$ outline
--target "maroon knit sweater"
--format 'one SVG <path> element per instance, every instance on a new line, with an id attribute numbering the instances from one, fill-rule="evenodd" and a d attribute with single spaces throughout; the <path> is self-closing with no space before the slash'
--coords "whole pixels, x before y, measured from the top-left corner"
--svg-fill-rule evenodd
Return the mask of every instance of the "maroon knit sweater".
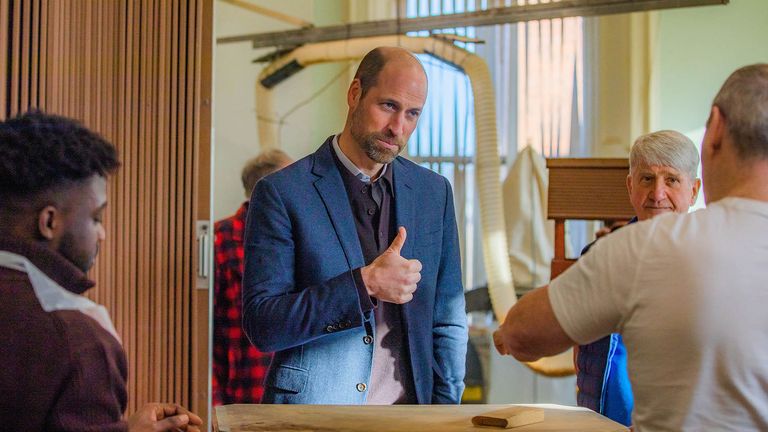
<path id="1" fill-rule="evenodd" d="M 46 312 L 42 309 L 26 273 L 0 267 L 0 429 L 18 431 L 125 431 L 128 427 L 121 418 L 127 403 L 126 384 L 127 369 L 125 355 L 120 343 L 93 319 L 75 310 L 65 310 Z M 36 244 L 5 240 L 0 240 L 0 249 L 24 256 L 50 278 L 69 291 L 80 295 L 94 285 L 82 272 L 59 254 Z"/>

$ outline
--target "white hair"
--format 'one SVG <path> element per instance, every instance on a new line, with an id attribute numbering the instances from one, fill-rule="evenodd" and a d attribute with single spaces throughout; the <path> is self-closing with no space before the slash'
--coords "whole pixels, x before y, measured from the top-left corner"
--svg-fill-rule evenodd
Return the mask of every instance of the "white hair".
<path id="1" fill-rule="evenodd" d="M 632 146 L 629 158 L 631 173 L 636 167 L 647 166 L 669 166 L 688 175 L 690 179 L 696 179 L 699 162 L 699 153 L 693 142 L 686 136 L 676 131 L 670 130 L 663 130 L 639 136 Z"/>

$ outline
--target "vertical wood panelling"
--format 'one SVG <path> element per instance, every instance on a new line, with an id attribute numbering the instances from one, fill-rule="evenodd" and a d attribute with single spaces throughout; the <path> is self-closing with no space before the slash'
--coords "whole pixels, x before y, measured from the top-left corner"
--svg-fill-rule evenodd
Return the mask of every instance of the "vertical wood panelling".
<path id="1" fill-rule="evenodd" d="M 32 76 L 39 76 L 39 50 L 40 32 L 32 32 L 31 37 L 31 43 L 29 51 L 30 55 L 31 69 L 29 73 Z M 32 3 L 32 13 L 31 22 L 40 22 L 40 0 L 34 0 Z M 38 84 L 37 80 L 30 80 L 29 95 L 30 99 L 34 104 L 38 100 L 38 96 L 37 92 Z"/>
<path id="2" fill-rule="evenodd" d="M 183 29 L 181 33 L 181 42 L 179 52 L 187 55 L 179 55 L 180 62 L 186 66 L 180 70 L 179 75 L 182 79 L 185 97 L 183 106 L 179 110 L 179 118 L 184 127 L 184 134 L 180 136 L 180 141 L 190 145 L 188 129 L 191 123 L 191 114 L 188 107 L 190 101 L 188 95 L 192 92 L 189 87 L 190 71 L 188 67 L 190 59 L 188 50 L 191 24 L 195 21 L 191 19 L 180 20 Z M 190 159 L 191 148 L 186 145 L 181 147 L 178 167 L 184 184 L 191 185 L 188 166 Z M 180 256 L 180 265 L 177 265 L 177 286 L 182 286 L 191 283 L 188 277 L 190 272 L 179 272 L 178 268 L 190 268 L 190 256 Z M 177 318 L 183 321 L 187 319 L 190 303 L 176 301 L 177 307 Z M 189 247 L 188 237 L 185 236 L 181 225 L 176 225 L 178 247 L 182 248 Z M 180 220 L 185 224 L 190 223 L 189 213 L 193 207 L 184 206 L 180 208 L 177 206 L 177 215 L 181 216 Z M 175 339 L 174 343 L 176 347 L 183 346 L 187 341 L 184 333 L 177 328 L 174 333 Z M 191 0 L 182 1 L 182 10 L 181 17 L 191 17 L 194 10 L 186 8 L 191 4 Z M 187 375 L 187 363 L 181 363 L 175 371 Z M 186 383 L 176 381 L 175 386 L 176 391 L 184 391 Z M 190 190 L 185 188 L 183 200 L 191 200 Z M 180 297 L 178 290 L 174 292 L 176 299 Z"/>
<path id="3" fill-rule="evenodd" d="M 179 100 L 179 89 L 183 83 L 179 80 L 171 80 L 170 103 L 170 110 L 169 114 L 170 126 L 169 130 L 171 143 L 177 141 L 182 137 L 178 132 L 180 107 Z M 180 52 L 180 40 L 182 36 L 180 25 L 181 16 L 179 0 L 173 0 L 171 4 L 171 13 L 172 17 L 171 24 L 171 52 Z M 181 159 L 179 149 L 175 146 L 170 149 L 170 154 L 168 166 L 170 183 L 170 189 L 175 190 L 180 182 L 176 163 Z M 176 228 L 177 224 L 171 223 L 168 231 L 170 247 L 178 248 Z M 169 293 L 169 304 L 173 304 L 174 308 L 168 310 L 171 321 L 175 321 L 177 317 L 177 305 L 175 293 Z M 170 202 L 169 222 L 178 221 L 180 216 L 176 202 Z M 170 58 L 171 76 L 180 76 L 179 57 Z M 175 285 L 181 282 L 175 270 L 168 273 L 170 284 Z M 176 269 L 180 267 L 180 256 L 171 260 L 171 268 Z M 174 333 L 169 344 L 174 343 L 178 339 Z"/>
<path id="4" fill-rule="evenodd" d="M 20 53 L 21 60 L 20 83 L 20 106 L 29 106 L 30 56 L 30 44 L 31 34 L 22 31 L 20 36 L 21 40 Z M 31 19 L 31 3 L 28 3 L 23 6 L 21 15 L 22 19 L 21 25 L 19 27 L 22 29 L 29 26 Z"/>
<path id="5" fill-rule="evenodd" d="M 192 377 L 191 381 L 192 404 L 196 406 L 207 406 L 209 382 L 209 366 L 210 340 L 209 333 L 211 326 L 209 320 L 193 319 L 192 338 Z M 201 73 L 196 75 L 199 82 L 195 82 L 195 87 L 200 93 L 198 99 L 201 103 L 195 104 L 195 123 L 199 125 L 195 130 L 194 142 L 196 147 L 195 154 L 198 158 L 198 166 L 211 166 L 211 116 L 212 74 Z M 195 58 L 198 63 L 195 70 L 209 70 L 212 64 L 213 50 L 213 21 L 203 18 L 213 16 L 213 4 L 208 1 L 199 1 L 196 16 L 202 19 L 197 28 L 202 33 L 194 39 L 197 45 Z M 195 219 L 202 220 L 210 219 L 211 191 L 210 168 L 196 171 L 194 176 L 195 182 L 194 189 L 197 194 L 196 214 Z M 209 316 L 209 290 L 195 290 L 193 297 L 193 317 Z"/>
<path id="6" fill-rule="evenodd" d="M 45 83 L 48 77 L 46 68 L 48 55 L 50 33 L 48 15 L 49 11 L 48 0 L 40 0 L 39 5 L 40 34 L 39 39 L 39 46 L 36 47 L 38 56 L 38 66 L 37 73 L 40 78 L 36 84 L 37 94 L 37 103 L 41 106 L 45 106 L 46 100 L 46 87 Z M 0 22 L 5 22 L 1 20 Z"/>
<path id="7" fill-rule="evenodd" d="M 147 401 L 175 401 L 205 415 L 207 380 L 207 291 L 195 290 L 195 219 L 208 219 L 211 58 L 211 38 L 212 0 L 0 0 L 0 120 L 32 108 L 77 118 L 115 144 L 121 154 L 122 168 L 109 182 L 109 208 L 105 216 L 107 238 L 91 276 L 98 282 L 90 297 L 109 308 L 129 359 L 129 413 Z"/>
<path id="8" fill-rule="evenodd" d="M 159 238 L 157 255 L 161 258 L 155 263 L 155 270 L 169 286 L 168 275 L 162 270 L 169 268 L 167 255 L 163 253 L 164 245 L 167 245 L 167 233 L 169 225 L 167 220 L 168 208 L 168 198 L 166 194 L 166 171 L 164 167 L 168 143 L 164 132 L 167 128 L 166 120 L 161 120 L 156 123 L 154 134 L 158 144 L 158 152 L 156 164 L 156 169 L 159 174 L 155 190 L 155 196 L 158 204 L 164 208 L 157 219 L 157 234 Z M 159 56 L 155 71 L 158 77 L 157 88 L 157 97 L 158 103 L 157 118 L 162 119 L 167 119 L 167 99 L 165 95 L 165 90 L 168 74 L 164 67 L 168 56 Z M 168 31 L 165 22 L 166 7 L 156 3 L 155 8 L 155 14 L 158 18 L 157 47 L 159 52 L 164 53 L 168 50 L 166 42 Z M 158 305 L 169 304 L 168 292 L 164 290 L 158 293 Z M 161 364 L 170 365 L 169 359 L 173 357 L 168 350 L 161 350 Z M 160 320 L 168 327 L 168 308 L 159 308 Z M 161 386 L 167 390 L 171 381 L 168 375 L 161 377 Z M 165 331 L 161 346 L 168 346 L 169 335 Z"/>
<path id="9" fill-rule="evenodd" d="M 7 85 L 9 82 L 9 71 L 7 70 L 8 62 L 8 56 L 0 53 L 0 102 L 3 104 L 0 107 L 0 112 L 8 111 Z M 10 22 L 9 17 L 9 0 L 0 0 L 0 42 L 5 42 L 0 45 L 0 48 L 4 50 L 7 48 L 7 42 L 9 39 L 9 27 L 7 24 Z"/>
<path id="10" fill-rule="evenodd" d="M 11 57 L 16 60 L 8 63 L 9 70 L 9 80 L 11 84 L 10 94 L 10 98 L 9 102 L 12 110 L 18 110 L 19 102 L 19 89 L 20 85 L 19 80 L 21 75 L 19 70 L 20 66 L 20 60 L 21 24 L 21 4 L 18 2 L 12 2 L 12 19 L 13 23 L 11 27 L 12 28 Z"/>

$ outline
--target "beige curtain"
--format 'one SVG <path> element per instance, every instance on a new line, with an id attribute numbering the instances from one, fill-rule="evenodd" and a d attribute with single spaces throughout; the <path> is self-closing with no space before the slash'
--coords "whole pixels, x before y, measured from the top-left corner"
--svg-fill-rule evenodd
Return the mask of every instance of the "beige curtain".
<path id="1" fill-rule="evenodd" d="M 530 145 L 519 152 L 503 184 L 504 207 L 511 268 L 516 291 L 519 295 L 547 283 L 550 277 L 550 264 L 553 257 L 554 233 L 554 223 L 546 219 L 548 180 L 545 160 Z"/>
<path id="2" fill-rule="evenodd" d="M 561 157 L 570 155 L 571 146 L 573 107 L 577 106 L 577 117 L 583 119 L 584 114 L 581 108 L 583 100 L 583 18 L 574 17 L 569 18 L 535 21 L 517 24 L 518 52 L 517 72 L 518 76 L 518 149 L 530 146 L 545 157 Z M 518 3 L 535 4 L 540 2 L 536 0 Z M 574 102 L 574 93 L 578 99 Z"/>

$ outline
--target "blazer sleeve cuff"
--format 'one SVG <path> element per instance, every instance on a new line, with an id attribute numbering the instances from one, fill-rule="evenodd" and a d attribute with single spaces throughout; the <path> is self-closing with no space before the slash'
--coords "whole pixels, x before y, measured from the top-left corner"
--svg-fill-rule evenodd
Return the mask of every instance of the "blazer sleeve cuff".
<path id="1" fill-rule="evenodd" d="M 361 310 L 364 314 L 374 309 L 377 305 L 377 300 L 369 296 L 364 282 L 362 276 L 361 272 L 361 268 L 357 268 L 352 271 L 353 279 L 356 286 Z"/>

